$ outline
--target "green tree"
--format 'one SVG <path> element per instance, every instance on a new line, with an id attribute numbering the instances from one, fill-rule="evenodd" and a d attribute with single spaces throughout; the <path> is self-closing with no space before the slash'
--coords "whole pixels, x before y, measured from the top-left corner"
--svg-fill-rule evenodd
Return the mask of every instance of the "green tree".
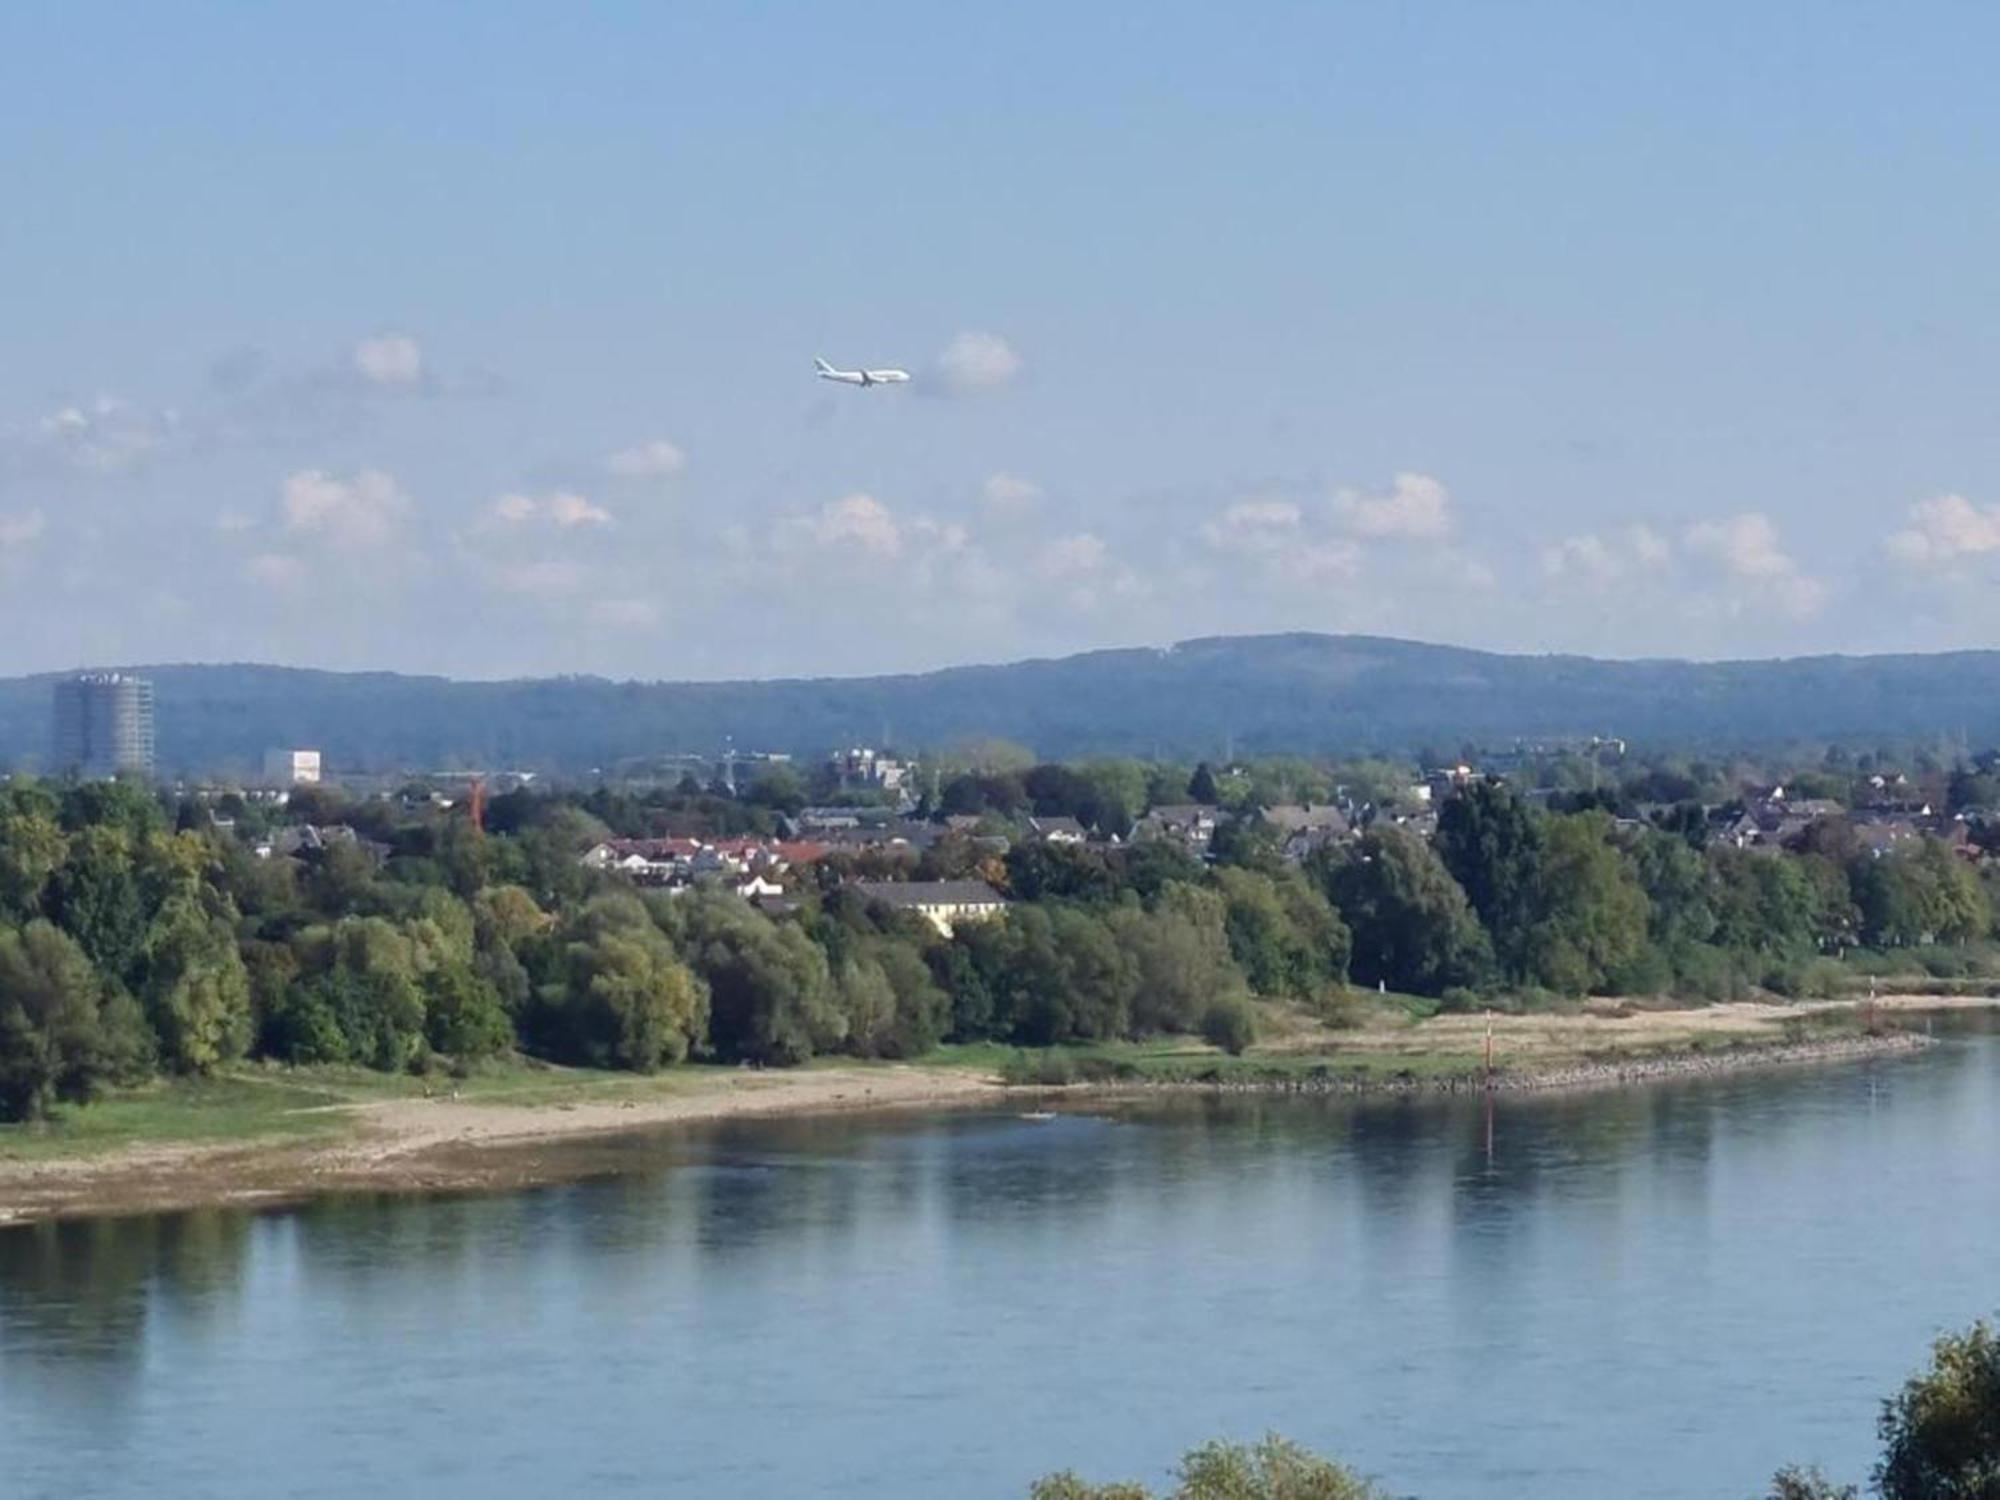
<path id="1" fill-rule="evenodd" d="M 1223 819 L 1214 831 L 1209 850 L 1211 861 L 1220 866 L 1231 866 L 1273 874 L 1283 869 L 1278 830 L 1253 808 L 1239 815 Z"/>
<path id="2" fill-rule="evenodd" d="M 894 997 L 894 1016 L 888 1031 L 870 1039 L 874 1055 L 910 1059 L 930 1051 L 941 1042 L 950 1022 L 951 999 L 937 983 L 921 952 L 909 942 L 894 936 L 866 942 L 863 953 L 881 969 Z"/>
<path id="3" fill-rule="evenodd" d="M 1764 1500 L 1859 1500 L 1856 1486 L 1835 1484 L 1815 1468 L 1788 1467 L 1776 1473 Z"/>
<path id="4" fill-rule="evenodd" d="M 1545 838 L 1542 818 L 1502 782 L 1487 780 L 1472 783 L 1447 800 L 1439 814 L 1435 845 L 1438 857 L 1462 889 L 1489 936 L 1497 961 L 1507 978 L 1532 978 L 1536 925 L 1542 908 L 1542 866 Z"/>
<path id="5" fill-rule="evenodd" d="M 1326 891 L 1352 933 L 1351 975 L 1359 982 L 1435 997 L 1450 988 L 1480 984 L 1492 969 L 1492 949 L 1463 891 L 1428 845 L 1406 830 L 1393 826 L 1368 832 L 1354 849 L 1329 855 L 1318 864 Z"/>
<path id="6" fill-rule="evenodd" d="M 800 1063 L 845 1041 L 850 1027 L 823 951 L 796 924 L 780 924 L 732 896 L 699 892 L 673 898 L 663 913 L 689 965 L 703 978 L 710 994 L 709 1035 L 714 1051 L 720 1058 L 783 1065 Z"/>
<path id="7" fill-rule="evenodd" d="M 1036 1046 L 1128 1035 L 1137 974 L 1133 964 L 1105 924 L 1085 909 L 1057 904 L 1013 906 L 1002 920 L 970 925 L 955 938 L 969 950 L 993 1005 L 994 1027 L 1019 1045 Z"/>
<path id="8" fill-rule="evenodd" d="M 218 909 L 205 910 L 197 893 L 178 893 L 162 907 L 144 941 L 142 996 L 146 1013 L 159 1039 L 163 1063 L 179 1072 L 205 1072 L 244 1053 L 253 1038 L 254 1026 L 250 980 L 234 935 L 234 915 L 226 896 L 208 892 Z"/>
<path id="9" fill-rule="evenodd" d="M 51 814 L 37 809 L 15 809 L 0 815 L 0 911 L 18 920 L 40 915 L 43 895 L 55 873 L 63 866 L 68 850 L 68 842 L 59 824 Z"/>
<path id="10" fill-rule="evenodd" d="M 1996 1500 L 2000 1495 L 2000 1336 L 1983 1320 L 1964 1333 L 1940 1338 L 1933 1347 L 1930 1367 L 1913 1377 L 1896 1396 L 1885 1402 L 1879 1426 L 1883 1455 L 1874 1472 L 1874 1485 L 1884 1500 Z"/>
<path id="11" fill-rule="evenodd" d="M 1283 870 L 1275 877 L 1257 871 L 1223 867 L 1215 871 L 1216 885 L 1225 898 L 1225 926 L 1232 956 L 1258 994 L 1312 999 L 1345 976 L 1352 945 L 1351 934 L 1321 893 L 1294 871 Z"/>
<path id="12" fill-rule="evenodd" d="M 68 858 L 49 883 L 48 914 L 73 938 L 102 973 L 124 980 L 132 971 L 146 938 L 147 908 L 134 861 L 132 836 L 122 827 L 99 823 L 80 827 L 71 839 Z"/>
<path id="13" fill-rule="evenodd" d="M 1119 759 L 1085 762 L 1078 770 L 1090 782 L 1094 795 L 1092 814 L 1087 820 L 1100 834 L 1122 838 L 1128 836 L 1135 818 L 1147 806 L 1147 782 L 1145 767 L 1136 761 Z"/>
<path id="14" fill-rule="evenodd" d="M 159 800 L 143 784 L 128 779 L 80 781 L 63 787 L 59 800 L 59 820 L 66 831 L 75 832 L 88 828 L 103 828 L 122 834 L 128 846 L 135 846 L 167 825 Z"/>
<path id="15" fill-rule="evenodd" d="M 426 1039 L 435 1051 L 467 1059 L 486 1057 L 506 1050 L 514 1044 L 512 1021 L 495 987 L 478 973 L 470 961 L 453 961 L 440 966 L 424 977 Z"/>
<path id="16" fill-rule="evenodd" d="M 462 898 L 469 899 L 488 883 L 493 863 L 493 844 L 488 835 L 473 823 L 469 815 L 450 817 L 440 830 L 437 841 L 436 858 L 452 891 Z"/>
<path id="17" fill-rule="evenodd" d="M 846 1018 L 849 1049 L 863 1056 L 883 1056 L 884 1041 L 893 1033 L 896 1014 L 896 995 L 881 967 L 871 956 L 844 959 L 834 976 L 840 1007 Z"/>
<path id="18" fill-rule="evenodd" d="M 1100 918 L 1084 910 L 1059 906 L 1053 910 L 1051 932 L 1057 964 L 1053 982 L 1066 1000 L 1072 1037 L 1083 1040 L 1104 1040 L 1130 1034 L 1132 1005 L 1137 983 L 1136 969 Z"/>
<path id="19" fill-rule="evenodd" d="M 1010 848 L 1005 860 L 1009 890 L 1020 899 L 1108 900 L 1116 895 L 1118 880 L 1104 853 L 1092 848 L 1027 840 Z"/>
<path id="20" fill-rule="evenodd" d="M 1133 1034 L 1194 1033 L 1208 1005 L 1220 998 L 1241 993 L 1245 979 L 1231 958 L 1224 899 L 1218 892 L 1177 881 L 1166 887 L 1151 911 L 1130 904 L 1112 910 L 1104 918 L 1108 931 L 1129 960 L 1135 979 L 1128 1023 Z"/>
<path id="21" fill-rule="evenodd" d="M 708 990 L 676 955 L 671 944 L 636 898 L 618 893 L 592 899 L 569 921 L 562 934 L 562 977 L 554 995 L 556 1015 L 546 1034 L 560 1056 L 592 1065 L 650 1072 L 665 1064 L 683 1061 L 705 1037 L 709 1012 Z"/>
<path id="22" fill-rule="evenodd" d="M 328 844 L 311 859 L 306 879 L 311 904 L 322 915 L 333 919 L 373 912 L 376 908 L 374 889 L 377 876 L 376 860 L 367 850 L 352 842 L 337 840 Z"/>
<path id="23" fill-rule="evenodd" d="M 1539 910 L 1527 940 L 1528 971 L 1539 984 L 1574 994 L 1586 994 L 1603 985 L 1609 976 L 1629 967 L 1643 950 L 1648 934 L 1649 903 L 1630 859 L 1611 840 L 1611 820 L 1604 812 L 1588 812 L 1547 819 L 1540 862 Z"/>
<path id="24" fill-rule="evenodd" d="M 1210 806 L 1217 805 L 1221 799 L 1220 791 L 1214 772 L 1206 760 L 1197 765 L 1187 784 L 1186 795 L 1190 802 Z"/>
<path id="25" fill-rule="evenodd" d="M 1927 926 L 1934 941 L 1962 943 L 1987 937 L 1993 928 L 1993 911 L 1976 871 L 1938 839 L 1926 838 L 1911 858 L 1923 892 Z"/>
<path id="26" fill-rule="evenodd" d="M 1814 955 L 1821 923 L 1819 893 L 1794 860 L 1758 851 L 1722 849 L 1711 854 L 1717 942 L 1739 954 L 1770 965 L 1802 962 Z"/>
<path id="27" fill-rule="evenodd" d="M 1711 941 L 1717 921 L 1711 892 L 1712 876 L 1707 860 L 1685 840 L 1665 832 L 1642 833 L 1631 851 L 1634 870 L 1648 903 L 1647 937 L 1650 945 L 1664 955 L 1668 964 L 1677 969 L 1682 954 Z"/>
<path id="28" fill-rule="evenodd" d="M 0 928 L 0 1117 L 19 1120 L 44 1118 L 58 1101 L 86 1101 L 107 1083 L 136 1081 L 150 1063 L 151 1039 L 134 1001 L 102 979 L 79 944 L 51 924 L 39 919 L 20 929 Z"/>
<path id="29" fill-rule="evenodd" d="M 301 974 L 266 1020 L 266 1031 L 280 1055 L 297 1062 L 350 1061 L 385 1070 L 400 1070 L 414 1058 L 424 1039 L 425 1009 L 416 950 L 408 934 L 383 917 L 351 917 L 303 932 L 297 941 Z"/>
<path id="30" fill-rule="evenodd" d="M 761 768 L 743 798 L 747 803 L 790 815 L 798 813 L 807 803 L 807 788 L 797 771 L 788 765 L 773 763 Z"/>
<path id="31" fill-rule="evenodd" d="M 1389 1500 L 1385 1492 L 1352 1471 L 1273 1433 L 1253 1445 L 1214 1441 L 1188 1452 L 1179 1463 L 1175 1486 L 1165 1500 Z M 1040 1479 L 1029 1489 L 1030 1500 L 1151 1500 L 1151 1492 L 1137 1484 L 1092 1485 L 1067 1472 Z"/>

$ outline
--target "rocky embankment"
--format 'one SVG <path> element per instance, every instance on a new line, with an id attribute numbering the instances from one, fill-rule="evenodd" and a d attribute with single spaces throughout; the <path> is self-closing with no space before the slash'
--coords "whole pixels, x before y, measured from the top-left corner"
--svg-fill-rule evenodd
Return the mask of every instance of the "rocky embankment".
<path id="1" fill-rule="evenodd" d="M 1765 1043 L 1749 1042 L 1639 1056 L 1521 1067 L 1496 1066 L 1490 1075 L 1478 1070 L 1427 1075 L 1414 1072 L 1341 1072 L 1337 1064 L 1303 1074 L 1121 1081 L 1077 1086 L 1083 1089 L 1116 1092 L 1135 1090 L 1360 1095 L 1465 1095 L 1595 1089 L 1774 1068 L 1853 1061 L 1913 1054 L 1935 1045 L 1928 1035 L 1901 1031 L 1872 1035 Z"/>

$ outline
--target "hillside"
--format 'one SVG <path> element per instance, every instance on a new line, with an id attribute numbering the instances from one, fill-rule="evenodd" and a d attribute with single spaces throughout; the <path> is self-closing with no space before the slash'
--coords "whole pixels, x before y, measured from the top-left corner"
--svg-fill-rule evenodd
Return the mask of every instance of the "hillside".
<path id="1" fill-rule="evenodd" d="M 136 666 L 156 682 L 162 770 L 251 768 L 270 745 L 319 746 L 336 769 L 504 765 L 580 771 L 634 757 L 715 750 L 731 737 L 737 747 L 807 752 L 843 742 L 935 746 L 979 736 L 1005 736 L 1049 756 L 1115 753 L 1205 756 L 1232 742 L 1239 753 L 1389 750 L 1599 733 L 1657 744 L 1738 746 L 1789 740 L 1877 740 L 1965 733 L 1980 744 L 2000 740 L 2000 652 L 1697 663 L 1509 655 L 1367 637 L 1295 634 L 1191 640 L 1167 649 L 1133 649 L 900 676 L 728 683 L 615 682 L 585 677 L 489 682 L 259 666 Z M 48 753 L 51 677 L 0 679 L 0 761 L 30 767 Z"/>

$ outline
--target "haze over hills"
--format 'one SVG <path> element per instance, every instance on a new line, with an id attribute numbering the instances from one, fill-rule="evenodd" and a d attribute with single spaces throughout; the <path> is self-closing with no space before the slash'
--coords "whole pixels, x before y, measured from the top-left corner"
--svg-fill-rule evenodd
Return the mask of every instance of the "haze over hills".
<path id="1" fill-rule="evenodd" d="M 2000 740 L 2000 652 L 1716 662 L 1507 655 L 1374 637 L 1299 634 L 1193 639 L 1165 649 L 1129 649 L 887 677 L 694 683 L 617 682 L 581 677 L 472 682 L 380 672 L 346 673 L 256 665 L 133 666 L 156 683 L 161 771 L 250 769 L 275 745 L 319 747 L 334 771 L 503 766 L 579 772 L 653 755 L 758 749 L 810 752 L 845 743 L 893 744 L 906 750 L 998 735 L 1051 757 L 1109 753 L 1195 757 L 1221 753 L 1350 753 L 1594 734 L 1618 735 L 1652 745 L 1741 746 L 1792 740 L 1873 741 L 1965 735 L 1976 743 Z M 0 759 L 31 769 L 48 755 L 51 676 L 0 679 Z"/>

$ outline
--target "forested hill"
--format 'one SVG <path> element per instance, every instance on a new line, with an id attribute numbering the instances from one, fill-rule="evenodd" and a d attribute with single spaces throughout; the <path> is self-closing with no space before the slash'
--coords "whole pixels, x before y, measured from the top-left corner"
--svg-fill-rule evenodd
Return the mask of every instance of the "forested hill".
<path id="1" fill-rule="evenodd" d="M 890 677 L 714 683 L 635 683 L 581 677 L 477 683 L 383 673 L 335 673 L 264 666 L 135 666 L 156 682 L 162 770 L 250 768 L 273 745 L 317 746 L 344 770 L 498 765 L 578 770 L 669 752 L 714 752 L 729 736 L 738 748 L 811 751 L 846 742 L 929 748 L 984 736 L 1006 737 L 1053 758 L 1104 752 L 1187 757 L 1214 754 L 1232 743 L 1238 753 L 1394 751 L 1596 733 L 1698 748 L 1826 738 L 1861 741 L 1968 734 L 1975 743 L 2000 741 L 2000 652 L 1699 663 L 1507 655 L 1367 637 L 1294 634 L 1192 640 L 1167 649 L 1133 649 Z M 33 765 L 49 751 L 50 677 L 0 680 L 0 758 L 13 767 Z"/>

